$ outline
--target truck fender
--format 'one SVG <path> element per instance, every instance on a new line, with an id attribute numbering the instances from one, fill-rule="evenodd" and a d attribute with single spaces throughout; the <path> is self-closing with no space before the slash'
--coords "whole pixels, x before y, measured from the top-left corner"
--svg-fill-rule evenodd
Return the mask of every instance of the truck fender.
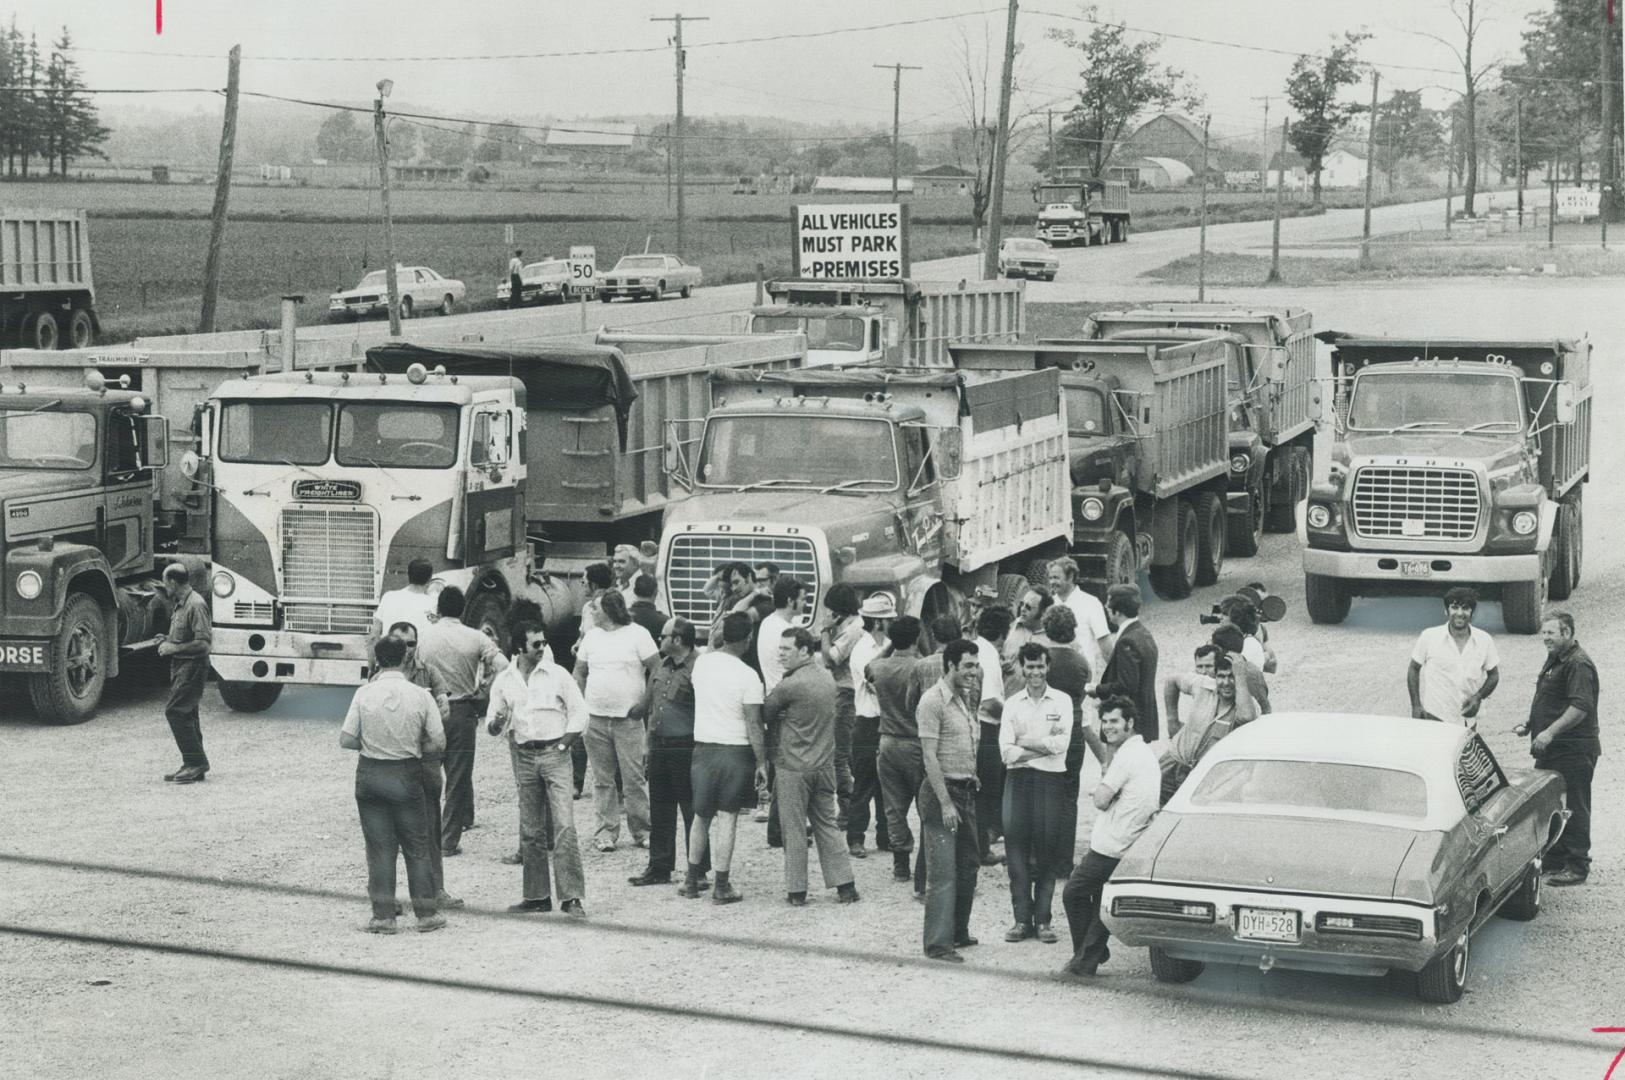
<path id="1" fill-rule="evenodd" d="M 909 579 L 903 586 L 902 607 L 905 613 L 917 617 L 922 617 L 926 598 L 931 589 L 941 583 L 941 578 L 923 573 Z"/>
<path id="2" fill-rule="evenodd" d="M 6 588 L 11 594 L 8 598 L 8 612 L 16 616 L 18 623 L 30 622 L 41 637 L 58 633 L 69 593 L 82 592 L 94 598 L 106 613 L 110 640 L 105 642 L 109 677 L 118 675 L 118 630 L 120 609 L 111 570 L 103 552 L 92 546 L 70 543 L 57 543 L 46 549 L 32 547 L 13 550 L 6 559 Z M 17 576 L 26 570 L 32 570 L 40 576 L 43 586 L 40 596 L 31 603 L 16 598 L 14 586 Z"/>
<path id="3" fill-rule="evenodd" d="M 1540 508 L 1540 523 L 1538 528 L 1536 550 L 1542 552 L 1547 551 L 1550 546 L 1558 516 L 1560 503 L 1551 499 L 1544 499 Z"/>

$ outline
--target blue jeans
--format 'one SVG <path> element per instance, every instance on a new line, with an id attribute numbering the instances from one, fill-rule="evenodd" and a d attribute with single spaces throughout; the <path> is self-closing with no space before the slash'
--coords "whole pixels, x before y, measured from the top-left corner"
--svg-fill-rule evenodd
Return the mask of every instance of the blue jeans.
<path id="1" fill-rule="evenodd" d="M 570 756 L 555 744 L 533 749 L 513 747 L 513 764 L 517 784 L 520 816 L 520 847 L 523 869 L 523 900 L 537 900 L 550 898 L 550 872 L 557 881 L 560 902 L 584 898 L 584 880 L 573 812 L 573 782 Z"/>
<path id="2" fill-rule="evenodd" d="M 360 757 L 355 780 L 355 796 L 366 849 L 368 888 L 374 918 L 394 919 L 397 855 L 405 858 L 410 895 L 416 915 L 420 918 L 435 915 L 437 908 L 424 803 L 422 762 L 418 759 L 384 760 Z"/>
<path id="3" fill-rule="evenodd" d="M 969 922 L 980 864 L 977 842 L 976 794 L 973 780 L 950 780 L 946 782 L 948 795 L 958 816 L 957 827 L 949 828 L 942 823 L 942 807 L 928 780 L 922 784 L 918 796 L 926 859 L 926 898 L 924 920 L 924 949 L 928 956 L 952 949 L 957 941 L 969 936 Z"/>

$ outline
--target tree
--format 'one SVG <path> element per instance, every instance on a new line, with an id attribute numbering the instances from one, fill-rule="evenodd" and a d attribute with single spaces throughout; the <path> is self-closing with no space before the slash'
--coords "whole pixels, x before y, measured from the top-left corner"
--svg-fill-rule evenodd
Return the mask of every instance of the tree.
<path id="1" fill-rule="evenodd" d="M 1448 0 L 1448 10 L 1460 29 L 1460 44 L 1430 33 L 1419 31 L 1413 32 L 1445 45 L 1454 55 L 1463 75 L 1462 118 L 1460 127 L 1465 165 L 1463 211 L 1468 216 L 1472 216 L 1478 181 L 1478 96 L 1481 82 L 1497 67 L 1498 61 L 1482 64 L 1475 63 L 1474 52 L 1478 36 L 1487 20 L 1482 16 L 1487 0 Z M 1597 54 L 1595 48 L 1590 55 L 1595 58 Z"/>
<path id="2" fill-rule="evenodd" d="M 1313 202 L 1321 203 L 1323 161 L 1334 140 L 1353 116 L 1366 110 L 1365 106 L 1337 101 L 1338 94 L 1345 87 L 1360 83 L 1362 76 L 1357 56 L 1360 45 L 1371 36 L 1364 32 L 1345 32 L 1343 39 L 1322 55 L 1301 55 L 1295 61 L 1286 84 L 1287 96 L 1299 118 L 1290 125 L 1288 139 L 1313 176 Z"/>
<path id="3" fill-rule="evenodd" d="M 1057 142 L 1068 141 L 1077 149 L 1068 151 L 1089 162 L 1092 174 L 1100 176 L 1127 126 L 1139 114 L 1181 106 L 1192 110 L 1200 105 L 1199 97 L 1183 90 L 1184 74 L 1156 62 L 1162 42 L 1153 37 L 1131 43 L 1124 25 L 1097 22 L 1085 38 L 1068 29 L 1050 29 L 1045 36 L 1081 53 L 1079 101 L 1069 112 Z M 1094 22 L 1097 9 L 1092 4 L 1083 8 L 1083 19 Z M 1058 145 L 1055 157 L 1066 161 Z"/>
<path id="4" fill-rule="evenodd" d="M 973 235 L 980 244 L 991 198 L 995 161 L 1001 60 L 985 21 L 976 40 L 960 25 L 953 59 L 945 67 L 952 71 L 951 91 L 959 107 L 960 126 L 949 136 L 949 153 L 952 163 L 970 173 Z M 1024 146 L 1038 133 L 1028 121 L 1040 110 L 1027 106 L 1018 106 L 1016 96 L 1021 84 L 1020 67 L 1022 48 L 1018 43 L 1014 48 L 1016 64 L 1012 79 L 1012 101 L 1006 149 L 1007 160 L 1018 159 Z"/>
<path id="5" fill-rule="evenodd" d="M 85 95 L 82 74 L 72 54 L 73 44 L 68 28 L 63 26 L 60 37 L 53 45 L 47 76 L 47 89 L 44 100 L 45 153 L 48 160 L 48 173 L 57 172 L 66 178 L 71 160 L 84 156 L 107 157 L 100 148 L 111 132 L 100 123 L 96 105 Z"/>
<path id="6" fill-rule="evenodd" d="M 354 162 L 369 161 L 375 156 L 374 137 L 372 130 L 363 127 L 357 119 L 357 114 L 349 110 L 338 110 L 330 114 L 322 123 L 318 131 L 316 141 L 316 156 L 330 162 Z"/>
<path id="7" fill-rule="evenodd" d="M 1408 160 L 1425 160 L 1436 151 L 1441 135 L 1441 128 L 1436 114 L 1422 106 L 1421 91 L 1397 90 L 1380 106 L 1375 149 L 1376 167 L 1385 175 L 1389 192 L 1394 190 L 1401 163 Z"/>

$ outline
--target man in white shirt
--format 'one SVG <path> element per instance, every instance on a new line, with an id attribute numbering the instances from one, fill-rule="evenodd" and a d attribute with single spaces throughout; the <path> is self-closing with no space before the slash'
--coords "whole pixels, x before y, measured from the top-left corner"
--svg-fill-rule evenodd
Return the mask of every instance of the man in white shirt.
<path id="1" fill-rule="evenodd" d="M 780 658 L 780 645 L 784 632 L 799 625 L 803 598 L 806 590 L 805 584 L 791 575 L 781 575 L 773 584 L 773 611 L 762 620 L 756 636 L 756 652 L 757 666 L 761 673 L 765 693 L 771 693 L 786 673 Z"/>
<path id="2" fill-rule="evenodd" d="M 982 674 L 979 715 L 980 731 L 977 752 L 977 835 L 979 856 L 983 865 L 996 865 L 1000 858 L 990 849 L 994 840 L 1003 835 L 1002 808 L 1005 773 L 999 745 L 999 734 L 1004 698 L 1002 650 L 1012 624 L 1012 616 L 1007 607 L 1000 605 L 985 608 L 978 617 L 975 645 Z"/>
<path id="3" fill-rule="evenodd" d="M 1064 556 L 1051 561 L 1048 570 L 1049 585 L 1056 602 L 1064 605 L 1072 611 L 1077 621 L 1076 642 L 1096 680 L 1105 667 L 1105 643 L 1111 633 L 1103 603 L 1077 584 L 1079 569 L 1074 559 Z"/>
<path id="4" fill-rule="evenodd" d="M 868 669 L 872 662 L 888 655 L 890 650 L 889 632 L 898 614 L 893 598 L 887 592 L 876 592 L 865 598 L 859 610 L 862 632 L 851 649 L 849 663 L 854 691 L 854 721 L 847 750 L 850 781 L 848 802 L 838 817 L 838 826 L 847 836 L 849 857 L 867 858 L 863 841 L 873 809 L 873 816 L 878 820 L 882 810 L 881 795 L 876 767 L 882 707 Z"/>
<path id="5" fill-rule="evenodd" d="M 1476 719 L 1482 702 L 1492 694 L 1499 682 L 1498 654 L 1492 637 L 1472 624 L 1477 604 L 1476 591 L 1468 587 L 1453 587 L 1443 598 L 1448 622 L 1422 631 L 1411 654 L 1407 677 L 1412 717 L 1476 727 Z"/>
<path id="6" fill-rule="evenodd" d="M 648 631 L 634 622 L 620 593 L 612 589 L 600 594 L 593 609 L 598 625 L 582 637 L 573 672 L 584 694 L 590 717 L 585 738 L 592 776 L 597 824 L 594 841 L 597 852 L 614 852 L 619 839 L 623 799 L 628 826 L 637 847 L 647 847 L 650 826 L 648 791 L 645 771 L 646 739 L 643 721 L 632 717 L 631 712 L 642 705 L 649 676 L 659 659 L 658 649 Z"/>
<path id="7" fill-rule="evenodd" d="M 1136 731 L 1135 703 L 1126 697 L 1112 697 L 1100 705 L 1101 736 L 1115 751 L 1103 778 L 1091 797 L 1099 814 L 1094 821 L 1088 854 L 1077 866 L 1063 891 L 1063 905 L 1067 913 L 1074 951 L 1072 959 L 1061 969 L 1062 974 L 1092 976 L 1109 957 L 1109 932 L 1098 916 L 1103 887 L 1131 845 L 1144 831 L 1158 809 L 1161 774 L 1157 756 Z"/>
<path id="8" fill-rule="evenodd" d="M 678 894 L 691 900 L 699 898 L 701 865 L 709 848 L 715 876 L 714 904 L 736 903 L 744 896 L 730 884 L 730 871 L 740 810 L 753 803 L 756 789 L 766 784 L 767 761 L 762 722 L 763 689 L 760 680 L 742 658 L 749 644 L 754 621 L 747 612 L 729 612 L 721 620 L 720 645 L 697 658 L 692 676 L 695 698 L 694 746 L 691 779 L 694 819 L 690 835 L 685 881 Z"/>
<path id="9" fill-rule="evenodd" d="M 1066 760 L 1073 724 L 1072 700 L 1067 694 L 1048 685 L 1049 653 L 1044 645 L 1029 641 L 1019 650 L 1018 661 L 1025 685 L 1005 700 L 999 736 L 1002 759 L 1007 769 L 1005 799 L 1005 844 L 1014 920 L 1004 939 L 1013 943 L 1035 936 L 1048 945 L 1059 940 L 1051 926 L 1052 899 L 1057 879 L 1071 870 L 1070 838 L 1074 835 L 1065 818 L 1077 812 L 1075 800 L 1068 806 Z"/>
<path id="10" fill-rule="evenodd" d="M 516 249 L 508 264 L 508 275 L 510 287 L 510 308 L 519 308 L 522 304 L 522 278 L 523 262 L 521 249 Z"/>
<path id="11" fill-rule="evenodd" d="M 642 554 L 636 546 L 628 544 L 620 544 L 614 549 L 611 560 L 611 567 L 615 577 L 615 586 L 621 594 L 629 608 L 636 602 L 635 583 L 639 578 L 647 576 L 642 569 Z"/>
<path id="12" fill-rule="evenodd" d="M 409 561 L 407 569 L 407 586 L 388 591 L 381 596 L 375 612 L 372 627 L 372 637 L 379 638 L 398 622 L 410 622 L 415 629 L 417 637 L 421 637 L 433 620 L 430 615 L 435 609 L 435 599 L 430 595 L 428 587 L 433 575 L 433 565 L 427 560 L 419 558 Z"/>
<path id="13" fill-rule="evenodd" d="M 523 888 L 521 901 L 508 909 L 514 912 L 543 912 L 552 910 L 549 863 L 559 888 L 562 911 L 576 917 L 583 917 L 584 878 L 572 807 L 571 749 L 588 727 L 588 708 L 571 674 L 552 662 L 542 626 L 526 620 L 514 628 L 515 642 L 523 646 L 513 663 L 500 673 L 491 686 L 489 734 L 509 733 L 519 803 Z"/>

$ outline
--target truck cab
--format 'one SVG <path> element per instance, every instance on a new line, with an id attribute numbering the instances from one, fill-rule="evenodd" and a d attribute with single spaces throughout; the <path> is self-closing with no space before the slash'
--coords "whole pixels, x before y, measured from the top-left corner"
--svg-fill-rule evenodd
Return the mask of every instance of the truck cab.
<path id="1" fill-rule="evenodd" d="M 1124 182 L 1083 177 L 1075 179 L 1051 179 L 1033 186 L 1033 200 L 1039 207 L 1034 236 L 1054 246 L 1073 244 L 1093 245 L 1127 241 L 1130 217 L 1128 185 Z"/>
<path id="2" fill-rule="evenodd" d="M 804 334 L 807 339 L 807 367 L 847 366 L 884 363 L 889 349 L 900 344 L 899 322 L 879 308 L 867 305 L 794 305 L 785 304 L 752 308 L 745 331 L 752 334 Z"/>

